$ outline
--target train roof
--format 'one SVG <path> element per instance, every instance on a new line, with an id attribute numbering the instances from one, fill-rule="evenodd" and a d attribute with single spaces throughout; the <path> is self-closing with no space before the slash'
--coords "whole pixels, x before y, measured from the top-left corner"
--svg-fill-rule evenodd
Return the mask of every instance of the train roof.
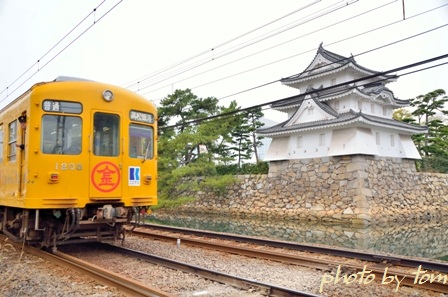
<path id="1" fill-rule="evenodd" d="M 0 111 L 2 111 L 6 109 L 20 99 L 37 87 L 42 85 L 49 84 L 56 82 L 88 82 L 101 84 L 110 86 L 120 88 L 129 92 L 133 92 L 131 91 L 126 89 L 118 86 L 96 81 L 89 79 L 82 78 L 69 76 L 65 76 L 61 75 L 50 81 L 46 81 L 38 82 L 31 86 L 30 88 L 0 109 Z"/>
<path id="2" fill-rule="evenodd" d="M 66 76 L 59 76 L 52 82 L 58 82 L 75 81 L 87 81 L 94 82 L 93 80 L 76 77 Z"/>

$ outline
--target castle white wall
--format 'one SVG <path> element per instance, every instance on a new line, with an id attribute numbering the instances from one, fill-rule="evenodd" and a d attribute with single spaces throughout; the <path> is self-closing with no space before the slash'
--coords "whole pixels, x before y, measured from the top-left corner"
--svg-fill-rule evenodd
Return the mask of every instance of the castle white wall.
<path id="1" fill-rule="evenodd" d="M 403 158 L 417 159 L 421 159 L 421 157 L 418 151 L 413 142 L 410 135 L 405 135 L 399 134 L 400 140 L 400 150 L 404 152 L 405 157 Z"/>
<path id="2" fill-rule="evenodd" d="M 373 128 L 363 127 L 346 127 L 348 128 L 311 130 L 305 132 L 290 134 L 292 135 L 279 138 L 274 138 L 264 160 L 267 161 L 273 161 L 295 159 L 302 159 L 359 154 L 383 157 L 421 159 L 420 155 L 414 145 L 409 135 L 404 135 L 392 130 L 389 130 L 378 127 Z"/>
<path id="3" fill-rule="evenodd" d="M 367 128 L 355 127 L 349 127 L 351 128 L 339 129 L 333 130 L 330 148 L 328 152 L 328 156 L 338 156 L 354 154 L 379 155 L 378 147 L 375 145 L 373 135 L 371 129 Z"/>

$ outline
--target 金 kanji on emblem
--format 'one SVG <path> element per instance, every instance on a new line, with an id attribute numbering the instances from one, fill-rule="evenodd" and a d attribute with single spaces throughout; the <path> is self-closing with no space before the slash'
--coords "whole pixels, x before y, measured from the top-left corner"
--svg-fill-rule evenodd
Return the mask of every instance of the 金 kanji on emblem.
<path id="1" fill-rule="evenodd" d="M 94 187 L 98 190 L 102 192 L 108 192 L 112 191 L 118 187 L 120 180 L 120 171 L 118 167 L 114 164 L 110 162 L 101 162 L 94 167 L 91 172 L 91 181 Z"/>

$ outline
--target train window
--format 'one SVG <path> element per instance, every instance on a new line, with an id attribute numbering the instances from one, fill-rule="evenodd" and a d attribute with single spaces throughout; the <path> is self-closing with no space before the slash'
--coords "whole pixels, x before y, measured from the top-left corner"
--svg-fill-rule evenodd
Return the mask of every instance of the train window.
<path id="1" fill-rule="evenodd" d="M 78 102 L 72 102 L 53 100 L 44 100 L 42 106 L 43 110 L 49 112 L 54 112 L 67 113 L 78 114 L 82 113 L 82 104 Z"/>
<path id="2" fill-rule="evenodd" d="M 4 125 L 0 124 L 0 163 L 4 162 L 3 161 L 3 141 L 4 137 L 3 130 L 3 126 Z"/>
<path id="3" fill-rule="evenodd" d="M 16 159 L 16 152 L 17 132 L 17 121 L 14 121 L 9 124 L 9 128 L 8 147 L 8 161 L 15 161 Z"/>
<path id="4" fill-rule="evenodd" d="M 41 151 L 46 154 L 56 154 L 77 155 L 81 153 L 82 137 L 82 122 L 81 118 L 72 116 L 44 115 L 42 118 Z"/>
<path id="5" fill-rule="evenodd" d="M 94 155 L 101 156 L 118 156 L 120 147 L 119 144 L 120 135 L 119 131 L 120 125 L 120 120 L 119 116 L 115 114 L 99 113 L 95 113 L 94 118 L 94 147 L 93 149 Z"/>
<path id="6" fill-rule="evenodd" d="M 149 126 L 140 125 L 136 124 L 131 124 L 129 127 L 129 156 L 132 158 L 148 159 L 152 159 L 154 155 L 153 149 L 154 143 L 153 128 Z"/>

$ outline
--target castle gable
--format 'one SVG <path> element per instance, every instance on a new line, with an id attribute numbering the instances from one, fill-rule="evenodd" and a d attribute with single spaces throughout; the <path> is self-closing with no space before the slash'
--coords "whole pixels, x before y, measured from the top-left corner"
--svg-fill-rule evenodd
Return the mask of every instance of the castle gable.
<path id="1" fill-rule="evenodd" d="M 333 119 L 339 116 L 335 110 L 325 103 L 320 102 L 316 94 L 311 95 L 307 95 L 302 101 L 299 107 L 295 113 L 290 119 L 285 126 L 291 126 L 304 123 L 311 122 Z"/>
<path id="2" fill-rule="evenodd" d="M 381 102 L 385 105 L 391 105 L 398 108 L 405 107 L 410 105 L 410 100 L 401 100 L 396 98 L 391 90 L 386 87 L 384 82 L 375 82 L 377 83 L 366 84 L 359 88 L 360 92 L 369 96 L 372 100 L 376 100 Z"/>
<path id="3" fill-rule="evenodd" d="M 296 75 L 281 79 L 282 83 L 291 87 L 298 88 L 303 83 L 318 79 L 324 76 L 335 75 L 338 73 L 346 71 L 347 69 L 351 69 L 355 73 L 359 73 L 353 78 L 372 75 L 378 75 L 377 79 L 381 79 L 386 82 L 395 81 L 398 77 L 395 75 L 381 75 L 381 72 L 375 71 L 359 65 L 355 60 L 353 56 L 345 57 L 327 50 L 323 48 L 322 43 L 321 43 L 313 60 L 305 70 Z"/>

